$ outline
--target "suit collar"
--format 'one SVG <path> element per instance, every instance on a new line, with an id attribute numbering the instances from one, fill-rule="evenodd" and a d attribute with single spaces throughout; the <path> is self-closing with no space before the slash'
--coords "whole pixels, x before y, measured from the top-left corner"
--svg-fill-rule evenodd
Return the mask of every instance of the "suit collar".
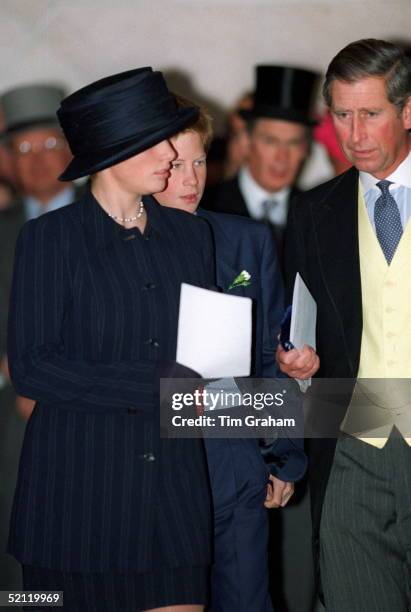
<path id="1" fill-rule="evenodd" d="M 247 203 L 261 202 L 265 200 L 275 200 L 281 203 L 287 203 L 291 188 L 290 187 L 286 187 L 276 192 L 269 192 L 259 185 L 253 177 L 247 165 L 240 168 L 240 170 L 238 175 L 239 185 Z"/>
<path id="2" fill-rule="evenodd" d="M 276 203 L 275 208 L 269 214 L 269 220 L 273 223 L 281 226 L 285 226 L 287 217 L 288 205 L 291 188 L 286 187 L 274 193 L 271 193 L 262 188 L 255 180 L 251 174 L 248 166 L 243 166 L 240 170 L 238 176 L 239 187 L 245 201 L 249 213 L 251 217 L 257 220 L 263 220 L 268 212 L 264 208 L 264 202 L 271 201 Z"/>
<path id="3" fill-rule="evenodd" d="M 386 177 L 386 179 L 394 184 L 394 188 L 402 185 L 409 189 L 411 188 L 411 151 L 406 158 L 399 164 L 392 174 Z M 360 178 L 364 193 L 364 194 L 371 189 L 376 189 L 380 194 L 380 191 L 376 184 L 381 180 L 374 177 L 373 175 L 366 172 L 360 172 Z"/>
<path id="4" fill-rule="evenodd" d="M 319 264 L 319 272 L 322 276 L 325 287 L 337 316 L 336 324 L 340 327 L 344 342 L 344 348 L 352 376 L 356 376 L 359 363 L 362 329 L 362 308 L 358 234 L 358 171 L 353 168 L 329 183 L 329 189 L 322 192 L 322 197 L 310 203 L 314 235 Z"/>
<path id="5" fill-rule="evenodd" d="M 198 207 L 196 211 L 196 215 L 206 219 L 211 217 L 213 213 L 200 207 Z"/>
<path id="6" fill-rule="evenodd" d="M 35 198 L 31 196 L 22 196 L 25 211 L 25 215 L 27 220 L 33 219 L 46 213 L 56 210 L 72 203 L 75 199 L 75 189 L 74 185 L 70 184 L 44 205 Z"/>
<path id="7" fill-rule="evenodd" d="M 224 207 L 222 208 L 223 212 L 234 213 L 239 215 L 248 217 L 250 216 L 247 208 L 245 200 L 240 188 L 239 182 L 239 178 L 238 173 L 236 176 L 226 182 L 225 185 L 226 188 L 224 194 Z"/>
<path id="8" fill-rule="evenodd" d="M 358 170 L 353 167 L 347 171 L 328 182 L 328 185 L 322 186 L 321 195 L 319 198 L 315 197 L 315 201 L 318 206 L 327 210 L 341 210 L 341 204 L 345 207 L 353 204 L 352 199 L 349 203 L 346 196 L 350 195 L 357 194 L 358 180 Z M 311 193 L 315 196 L 317 193 L 317 189 L 313 189 Z M 357 201 L 355 199 L 355 206 L 357 205 Z"/>

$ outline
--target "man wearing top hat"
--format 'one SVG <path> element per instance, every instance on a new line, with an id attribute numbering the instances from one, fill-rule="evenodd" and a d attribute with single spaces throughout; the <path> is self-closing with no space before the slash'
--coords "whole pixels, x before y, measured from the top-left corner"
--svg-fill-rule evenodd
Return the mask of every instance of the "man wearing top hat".
<path id="1" fill-rule="evenodd" d="M 294 185 L 303 162 L 308 155 L 313 122 L 311 114 L 311 104 L 316 85 L 317 75 L 309 71 L 296 68 L 267 65 L 256 66 L 256 85 L 253 108 L 239 112 L 247 121 L 250 143 L 248 160 L 235 177 L 222 183 L 215 192 L 209 194 L 205 207 L 217 211 L 246 216 L 267 222 L 272 226 L 281 254 L 283 233 L 286 223 L 289 203 L 297 191 Z"/>
<path id="2" fill-rule="evenodd" d="M 3 553 L 12 493 L 14 489 L 18 457 L 23 430 L 23 421 L 17 415 L 15 409 L 16 398 L 9 383 L 6 353 L 6 331 L 14 249 L 18 233 L 25 221 L 70 203 L 76 198 L 73 184 L 65 185 L 57 178 L 69 161 L 70 155 L 61 131 L 57 125 L 56 111 L 65 92 L 61 88 L 47 84 L 20 86 L 1 95 L 0 104 L 4 117 L 5 129 L 0 138 L 9 149 L 20 195 L 8 208 L 0 212 L 0 433 L 0 478 L 1 486 L 0 495 L 0 588 L 17 588 L 19 578 L 12 559 L 6 559 Z M 17 401 L 17 407 L 24 417 L 28 417 L 32 408 L 31 400 L 19 397 Z"/>

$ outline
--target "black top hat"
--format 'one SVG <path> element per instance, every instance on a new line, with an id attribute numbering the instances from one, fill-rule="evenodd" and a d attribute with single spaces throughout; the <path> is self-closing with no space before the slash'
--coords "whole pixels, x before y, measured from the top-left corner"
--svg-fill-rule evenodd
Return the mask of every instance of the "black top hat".
<path id="1" fill-rule="evenodd" d="M 262 118 L 269 118 L 285 120 L 311 126 L 316 124 L 311 115 L 313 100 L 316 89 L 318 77 L 316 73 L 302 69 L 290 67 L 267 65 L 256 66 L 256 88 L 254 94 L 254 104 L 252 109 L 240 111 L 240 115 L 245 119 Z"/>
<path id="2" fill-rule="evenodd" d="M 152 68 L 144 67 L 109 76 L 93 83 L 75 92 L 63 100 L 59 109 L 57 115 L 74 157 L 59 179 L 65 181 L 89 175 L 119 163 L 153 146 L 177 133 L 195 122 L 198 116 L 198 109 L 189 107 L 178 108 L 174 97 L 169 91 L 161 72 L 153 72 Z"/>

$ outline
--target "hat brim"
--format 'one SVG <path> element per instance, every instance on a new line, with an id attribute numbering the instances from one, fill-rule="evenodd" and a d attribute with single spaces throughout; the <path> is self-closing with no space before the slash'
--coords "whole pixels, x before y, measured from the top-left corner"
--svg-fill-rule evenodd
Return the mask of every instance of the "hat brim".
<path id="1" fill-rule="evenodd" d="M 319 123 L 307 115 L 302 111 L 277 107 L 265 106 L 256 106 L 254 109 L 237 111 L 238 113 L 244 120 L 248 121 L 260 118 L 276 119 L 301 124 L 308 127 L 314 127 Z"/>
<path id="2" fill-rule="evenodd" d="M 41 118 L 17 123 L 8 127 L 0 133 L 0 143 L 5 143 L 11 138 L 15 135 L 17 135 L 22 132 L 29 131 L 34 131 L 38 129 L 57 129 L 60 133 L 61 131 L 60 125 L 55 117 L 48 118 Z"/>
<path id="3" fill-rule="evenodd" d="M 109 148 L 103 149 L 92 154 L 74 156 L 74 157 L 62 174 L 58 177 L 60 181 L 70 181 L 96 173 L 128 159 L 152 147 L 164 140 L 169 138 L 178 133 L 195 122 L 198 116 L 198 109 L 189 107 L 187 108 L 179 108 L 177 112 L 177 117 L 162 126 L 148 132 L 136 134 L 135 138 L 128 138 L 126 143 L 121 143 Z"/>

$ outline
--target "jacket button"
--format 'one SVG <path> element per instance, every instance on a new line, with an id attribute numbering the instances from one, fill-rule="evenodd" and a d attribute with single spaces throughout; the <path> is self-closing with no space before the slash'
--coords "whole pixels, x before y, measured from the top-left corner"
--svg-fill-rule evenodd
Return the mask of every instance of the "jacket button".
<path id="1" fill-rule="evenodd" d="M 154 454 L 150 452 L 146 453 L 145 453 L 139 456 L 139 458 L 147 462 L 152 462 L 156 459 Z"/>
<path id="2" fill-rule="evenodd" d="M 146 342 L 146 344 L 150 345 L 156 348 L 158 348 L 160 345 L 158 341 L 152 338 L 149 338 Z"/>
<path id="3" fill-rule="evenodd" d="M 146 290 L 151 290 L 156 288 L 156 285 L 154 283 L 150 282 L 145 284 L 144 284 L 143 288 Z"/>
<path id="4" fill-rule="evenodd" d="M 137 408 L 131 407 L 130 406 L 127 410 L 128 415 L 129 414 L 133 414 L 133 415 L 137 413 Z"/>

